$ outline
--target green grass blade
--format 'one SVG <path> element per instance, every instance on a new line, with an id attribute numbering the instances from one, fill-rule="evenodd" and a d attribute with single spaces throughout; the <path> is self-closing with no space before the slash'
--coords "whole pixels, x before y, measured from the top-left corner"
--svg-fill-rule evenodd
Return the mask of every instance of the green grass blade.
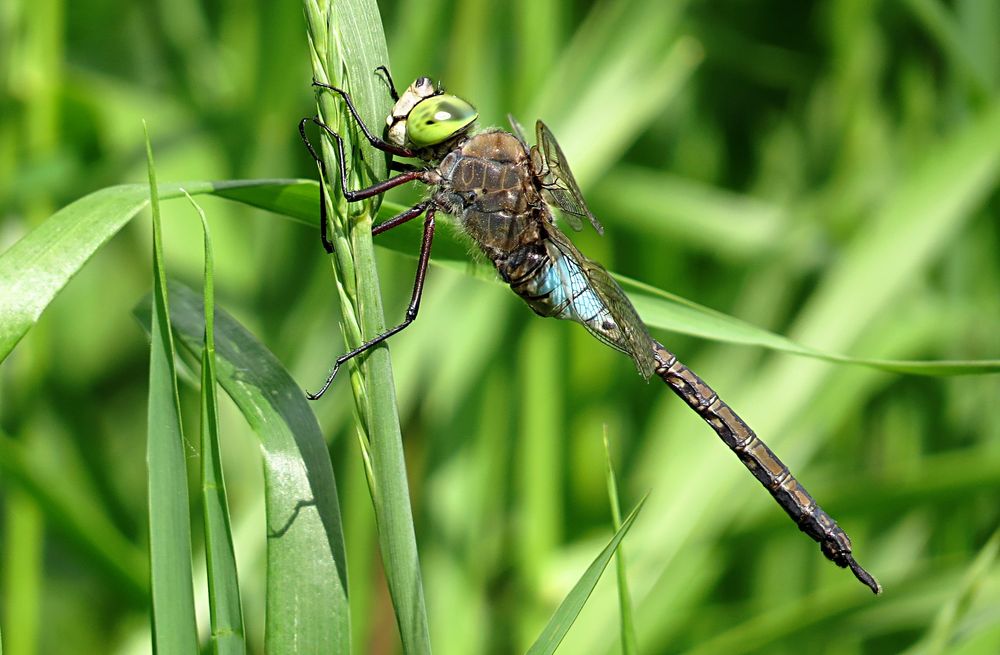
<path id="1" fill-rule="evenodd" d="M 21 338 L 34 324 L 42 312 L 72 276 L 78 272 L 94 252 L 149 202 L 149 189 L 142 184 L 126 187 L 113 187 L 96 192 L 74 202 L 57 212 L 11 247 L 0 256 L 0 359 L 5 358 Z"/>
<path id="2" fill-rule="evenodd" d="M 148 569 L 148 553 L 133 543 L 101 508 L 90 502 L 83 502 L 76 488 L 67 482 L 65 472 L 54 466 L 47 466 L 32 455 L 23 442 L 0 432 L 0 472 L 6 485 L 24 491 L 43 512 L 49 524 L 63 533 L 67 539 L 88 556 L 94 564 L 91 568 L 102 573 L 109 580 L 107 587 L 115 589 L 137 604 L 147 602 L 149 590 Z"/>
<path id="3" fill-rule="evenodd" d="M 91 256 L 151 201 L 148 185 L 131 184 L 109 187 L 92 193 L 61 209 L 0 255 L 0 362 L 4 359 L 24 335 L 37 321 L 42 312 L 75 274 L 81 269 Z M 160 199 L 182 197 L 181 187 L 193 194 L 205 193 L 240 186 L 272 186 L 273 181 L 225 183 L 196 182 L 163 185 L 160 189 Z"/>
<path id="4" fill-rule="evenodd" d="M 623 655 L 637 655 L 638 649 L 632 604 L 627 578 L 627 567 L 624 553 L 621 543 L 616 549 L 616 569 L 619 599 L 620 619 L 621 645 Z M 607 427 L 605 424 L 603 438 L 606 460 L 606 473 L 608 494 L 612 517 L 612 525 L 616 532 L 621 529 L 622 521 L 618 492 L 618 485 L 610 450 L 607 433 Z"/>
<path id="5" fill-rule="evenodd" d="M 858 365 L 901 374 L 932 376 L 974 375 L 1000 372 L 1000 359 L 926 361 L 877 359 L 851 356 L 810 347 L 687 299 L 626 277 L 615 274 L 616 279 L 620 282 L 648 326 L 721 342 L 762 347 L 831 362 Z M 280 214 L 312 226 L 315 219 L 315 211 L 307 209 L 318 204 L 318 188 L 307 182 L 276 182 L 273 186 L 244 184 L 220 189 L 212 193 Z M 470 262 L 464 238 L 452 223 L 439 219 L 435 239 L 433 263 L 469 272 L 476 276 L 496 281 L 496 276 L 484 265 Z M 410 255 L 415 255 L 414 244 L 419 242 L 421 227 L 412 221 L 379 236 L 379 245 Z M 405 209 L 399 205 L 384 203 L 379 212 L 380 220 L 388 218 Z"/>
<path id="6" fill-rule="evenodd" d="M 204 337 L 201 361 L 201 433 L 202 501 L 204 511 L 206 554 L 211 626 L 211 646 L 214 654 L 237 655 L 246 652 L 242 609 L 226 490 L 222 467 L 219 431 L 218 404 L 216 385 L 214 331 L 214 263 L 209 226 L 203 210 L 191 197 L 186 195 L 200 216 L 204 234 L 204 287 L 203 291 L 204 321 Z"/>
<path id="7" fill-rule="evenodd" d="M 968 42 L 945 3 L 935 0 L 906 0 L 904 4 L 922 25 L 944 55 L 949 59 L 953 69 L 961 72 L 962 76 L 976 93 L 984 97 L 990 97 L 993 84 L 982 62 L 978 61 Z"/>
<path id="8" fill-rule="evenodd" d="M 552 392 L 561 386 L 564 367 L 556 332 L 547 329 L 543 322 L 529 323 L 517 354 L 517 378 L 511 381 L 512 388 L 518 391 L 519 398 L 515 404 L 520 407 L 519 427 L 520 443 L 511 445 L 519 461 L 514 466 L 515 476 L 518 529 L 511 545 L 524 588 L 543 588 L 546 564 L 556 557 L 563 537 L 562 532 L 567 520 L 567 510 L 560 486 L 566 466 L 562 440 L 566 422 L 563 396 Z M 529 596 L 521 604 L 519 634 L 522 646 L 528 644 L 536 629 L 546 618 L 548 607 Z"/>
<path id="9" fill-rule="evenodd" d="M 950 652 L 949 646 L 961 640 L 960 620 L 971 611 L 975 596 L 982 591 L 982 587 L 1000 552 L 1000 528 L 993 534 L 967 569 L 953 596 L 941 608 L 936 615 L 923 640 L 907 651 L 906 655 L 937 655 Z"/>
<path id="10" fill-rule="evenodd" d="M 629 530 L 645 502 L 645 497 L 625 520 L 610 542 L 590 565 L 557 609 L 538 638 L 528 651 L 528 655 L 549 655 L 554 652 L 576 619 L 622 540 Z"/>
<path id="11" fill-rule="evenodd" d="M 163 260 L 159 205 L 152 151 L 147 134 L 146 145 L 153 226 L 153 268 L 154 286 L 150 330 L 151 343 L 147 457 L 148 477 L 149 536 L 154 650 L 160 653 L 195 653 L 198 647 L 193 595 L 192 558 L 186 461 L 174 362 L 174 345 L 169 323 L 168 295 Z"/>
<path id="12" fill-rule="evenodd" d="M 61 289 L 96 251 L 149 202 L 146 185 L 121 185 L 100 190 L 66 206 L 0 256 L 0 357 L 6 357 Z M 648 326 L 721 342 L 761 347 L 832 362 L 860 365 L 895 373 L 932 376 L 971 375 L 1000 372 L 1000 359 L 922 361 L 877 359 L 850 356 L 810 347 L 681 297 L 634 280 L 616 275 Z M 182 188 L 193 194 L 211 194 L 265 209 L 314 228 L 320 188 L 314 181 L 261 179 L 214 182 L 198 181 L 162 185 L 161 199 L 182 197 Z M 445 220 L 438 220 L 432 262 L 496 281 L 495 275 L 483 265 L 470 262 L 466 243 L 455 226 Z M 421 227 L 412 221 L 379 236 L 379 245 L 413 256 Z M 383 220 L 404 209 L 399 205 L 384 203 L 378 215 Z"/>
<path id="13" fill-rule="evenodd" d="M 273 654 L 329 652 L 350 653 L 350 629 L 345 555 L 340 510 L 332 465 L 320 428 L 302 392 L 275 356 L 228 314 L 216 307 L 215 319 L 216 365 L 219 383 L 240 409 L 261 442 L 264 459 L 266 513 L 268 536 L 267 569 L 266 651 Z M 170 284 L 172 303 L 171 323 L 182 347 L 196 359 L 202 355 L 204 324 L 201 296 L 180 285 Z M 148 325 L 148 299 L 135 312 Z"/>
<path id="14" fill-rule="evenodd" d="M 348 364 L 363 447 L 367 444 L 371 470 L 370 484 L 384 569 L 404 651 L 410 655 L 430 653 L 430 639 L 390 359 L 387 344 L 382 344 Z M 390 110 L 391 98 L 382 78 L 374 72 L 378 65 L 388 65 L 388 55 L 377 6 L 373 0 L 345 0 L 337 3 L 306 0 L 305 9 L 315 79 L 349 90 L 362 119 L 376 130 Z M 345 345 L 351 349 L 386 330 L 371 234 L 376 201 L 346 206 L 337 183 L 325 180 L 330 210 L 329 223 L 336 248 L 332 258 L 341 310 Z M 386 159 L 362 139 L 350 139 L 357 130 L 345 110 L 343 101 L 327 91 L 318 95 L 319 112 L 324 122 L 352 141 L 350 168 L 356 184 L 363 186 L 386 176 Z M 323 151 L 329 176 L 336 177 L 337 165 L 329 138 L 323 134 Z"/>
<path id="15" fill-rule="evenodd" d="M 38 652 L 44 592 L 43 558 L 45 530 L 44 516 L 31 496 L 19 490 L 5 497 L 3 514 L 5 535 L 5 546 L 3 556 L 3 590 L 4 608 L 0 621 L 9 625 L 8 638 L 10 651 L 16 653 L 27 653 Z"/>
<path id="16" fill-rule="evenodd" d="M 649 326 L 717 341 L 745 345 L 751 345 L 832 362 L 858 365 L 891 372 L 915 375 L 946 376 L 980 374 L 1000 372 L 1000 359 L 966 360 L 939 360 L 931 361 L 878 359 L 849 356 L 806 346 L 795 341 L 681 297 L 620 275 L 615 276 L 629 296 L 643 320 Z"/>

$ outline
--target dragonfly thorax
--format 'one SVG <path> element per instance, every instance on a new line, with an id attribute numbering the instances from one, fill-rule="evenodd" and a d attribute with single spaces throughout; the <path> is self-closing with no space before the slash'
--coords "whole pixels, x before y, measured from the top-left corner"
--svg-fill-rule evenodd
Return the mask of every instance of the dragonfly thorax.
<path id="1" fill-rule="evenodd" d="M 500 130 L 489 130 L 470 137 L 444 157 L 437 169 L 440 179 L 435 201 L 459 220 L 464 230 L 494 262 L 527 243 L 539 239 L 538 223 L 552 220 L 537 188 L 529 154 L 520 140 L 508 133 Z"/>

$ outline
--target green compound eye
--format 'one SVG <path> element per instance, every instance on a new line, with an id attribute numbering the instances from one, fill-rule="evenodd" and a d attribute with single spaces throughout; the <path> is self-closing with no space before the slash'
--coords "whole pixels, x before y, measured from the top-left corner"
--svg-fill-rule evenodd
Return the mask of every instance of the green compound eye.
<path id="1" fill-rule="evenodd" d="M 478 116 L 478 112 L 467 102 L 455 96 L 447 95 L 441 95 L 428 98 L 418 103 L 410 112 L 406 121 L 407 136 L 412 143 L 419 147 L 432 146 L 443 142 L 452 137 L 471 124 Z"/>

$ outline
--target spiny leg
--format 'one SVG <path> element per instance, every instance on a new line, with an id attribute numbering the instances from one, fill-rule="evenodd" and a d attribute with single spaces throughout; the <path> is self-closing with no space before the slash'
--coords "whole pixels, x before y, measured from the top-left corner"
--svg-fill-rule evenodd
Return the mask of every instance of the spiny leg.
<path id="1" fill-rule="evenodd" d="M 320 227 L 321 241 L 325 251 L 329 254 L 334 254 L 334 246 L 332 242 L 329 238 L 328 230 L 327 209 L 325 187 L 326 180 L 328 179 L 327 172 L 324 160 L 320 157 L 311 144 L 305 132 L 305 126 L 311 119 L 307 117 L 301 120 L 299 124 L 299 130 L 301 138 L 308 151 L 320 169 L 321 174 L 320 187 Z"/>
<path id="2" fill-rule="evenodd" d="M 307 393 L 307 399 L 314 400 L 320 398 L 328 389 L 334 380 L 341 366 L 347 361 L 369 350 L 402 330 L 415 320 L 418 312 L 434 234 L 435 222 L 434 218 L 435 208 L 431 207 L 425 216 L 422 241 L 410 303 L 407 309 L 403 322 L 393 328 L 388 330 L 338 358 L 320 390 L 315 393 Z M 390 229 L 416 216 L 419 212 L 406 216 L 416 209 L 419 205 L 389 220 L 373 229 L 373 234 Z M 381 229 L 384 225 L 392 223 L 389 227 Z"/>
<path id="3" fill-rule="evenodd" d="M 349 203 L 379 195 L 390 189 L 415 180 L 424 180 L 425 172 L 420 169 L 410 170 L 359 190 L 349 190 L 348 185 L 345 150 L 343 139 L 340 135 L 314 116 L 312 122 L 325 131 L 336 143 L 337 160 L 340 170 L 341 188 L 345 198 Z M 304 126 L 299 130 L 305 139 Z M 310 151 L 315 155 L 310 145 Z"/>
<path id="4" fill-rule="evenodd" d="M 405 162 L 400 162 L 392 159 L 389 163 L 389 169 L 394 171 L 403 172 L 413 171 L 420 170 L 419 167 L 413 164 Z"/>
<path id="5" fill-rule="evenodd" d="M 348 109 L 357 123 L 363 134 L 372 146 L 382 151 L 393 155 L 405 157 L 414 157 L 416 153 L 410 149 L 389 143 L 374 135 L 362 119 L 354 105 L 349 93 L 342 89 L 313 80 L 313 86 L 330 90 L 340 95 L 344 100 Z"/>
<path id="6" fill-rule="evenodd" d="M 375 68 L 376 73 L 380 71 L 384 73 L 392 99 L 398 102 L 399 96 L 392 77 L 386 65 L 381 65 Z"/>
<path id="7" fill-rule="evenodd" d="M 422 214 L 430 205 L 430 201 L 425 201 L 418 204 L 372 227 L 372 235 L 375 236 L 400 225 Z"/>
<path id="8" fill-rule="evenodd" d="M 404 173 L 364 189 L 351 191 L 348 187 L 343 140 L 337 133 L 315 118 L 304 118 L 300 121 L 299 128 L 301 139 L 312 157 L 319 167 L 324 181 L 329 180 L 325 163 L 311 144 L 304 127 L 310 120 L 325 130 L 336 142 L 336 154 L 340 171 L 340 179 L 343 196 L 350 202 L 374 196 L 394 187 L 416 179 L 422 179 L 423 171 L 410 167 Z M 327 209 L 325 187 L 322 181 L 320 187 L 320 225 L 321 241 L 326 252 L 331 255 L 334 251 L 334 247 L 328 233 Z M 400 166 L 409 166 L 404 164 Z"/>

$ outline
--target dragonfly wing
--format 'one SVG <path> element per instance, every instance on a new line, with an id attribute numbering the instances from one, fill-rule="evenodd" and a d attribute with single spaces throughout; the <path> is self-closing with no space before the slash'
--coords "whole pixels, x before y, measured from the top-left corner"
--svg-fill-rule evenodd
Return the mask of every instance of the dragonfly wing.
<path id="1" fill-rule="evenodd" d="M 567 221 L 574 230 L 579 231 L 582 227 L 581 218 L 587 218 L 599 235 L 604 233 L 603 227 L 588 207 L 563 153 L 554 136 L 546 125 L 540 119 L 536 124 L 536 145 L 533 149 L 540 153 L 544 166 L 541 172 L 543 190 L 549 202 L 562 211 Z"/>
<path id="2" fill-rule="evenodd" d="M 513 114 L 509 113 L 507 115 L 508 121 L 511 126 L 512 130 L 515 135 L 527 149 L 528 145 L 527 136 L 523 126 L 516 119 Z"/>
<path id="3" fill-rule="evenodd" d="M 653 340 L 632 304 L 618 284 L 601 265 L 585 257 L 570 241 L 566 235 L 551 227 L 548 231 L 548 241 L 557 251 L 556 255 L 568 259 L 567 265 L 558 267 L 570 302 L 578 302 L 587 297 L 585 292 L 590 291 L 597 298 L 591 298 L 589 303 L 597 306 L 591 311 L 575 311 L 575 318 L 593 335 L 609 345 L 630 355 L 641 375 L 647 379 L 654 373 L 656 364 L 653 355 L 655 349 Z"/>

